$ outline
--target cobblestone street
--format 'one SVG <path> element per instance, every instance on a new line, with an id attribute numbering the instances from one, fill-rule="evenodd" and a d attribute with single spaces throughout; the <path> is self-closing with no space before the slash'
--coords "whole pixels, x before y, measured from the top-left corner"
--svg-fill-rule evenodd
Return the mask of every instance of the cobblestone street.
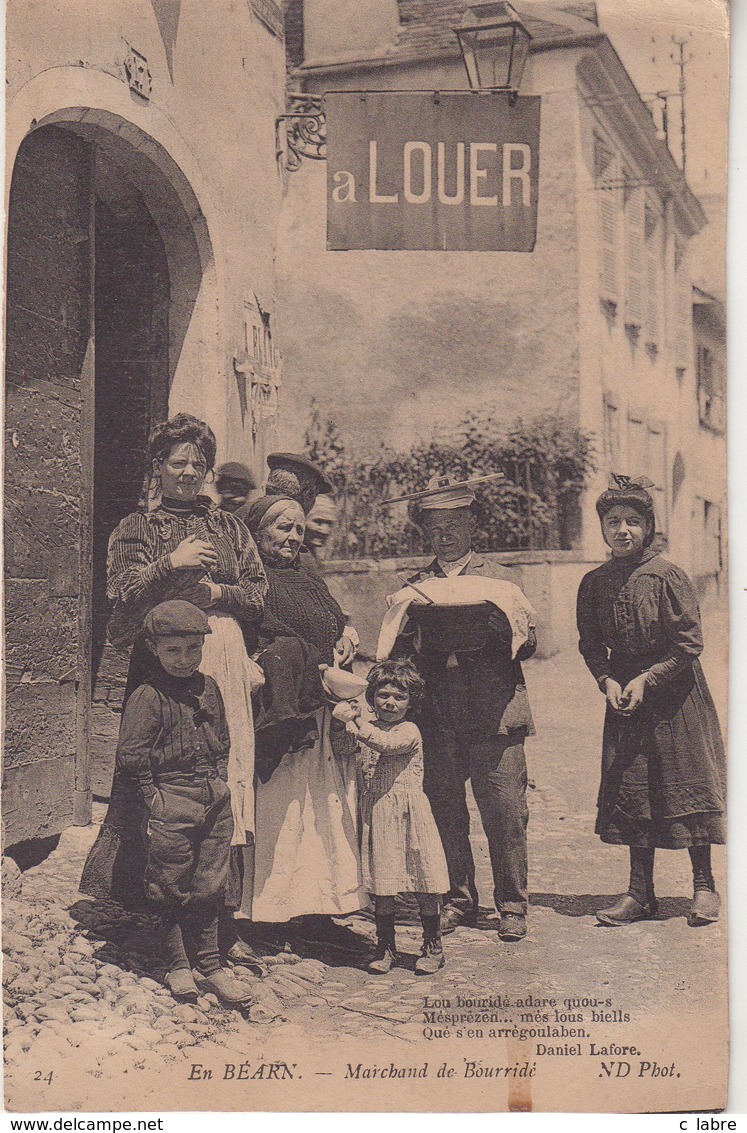
<path id="1" fill-rule="evenodd" d="M 270 1052 L 306 1045 L 312 1050 L 352 1050 L 360 1039 L 399 1058 L 446 1054 L 436 1041 L 424 1045 L 424 1000 L 498 996 L 610 997 L 640 1028 L 657 1011 L 678 1020 L 696 1019 L 705 1004 L 725 1003 L 726 923 L 694 931 L 685 924 L 690 894 L 689 862 L 686 853 L 659 853 L 656 876 L 661 917 L 617 931 L 598 927 L 593 913 L 626 888 L 626 851 L 602 846 L 593 834 L 603 704 L 575 652 L 525 666 L 539 734 L 529 742 L 531 930 L 525 942 L 500 943 L 491 903 L 487 848 L 476 818 L 474 841 L 483 913 L 477 928 L 461 928 L 445 939 L 446 967 L 433 977 L 417 978 L 412 970 L 420 942 L 415 915 L 405 906 L 397 940 L 404 962 L 387 977 L 371 977 L 364 971 L 374 927 L 366 915 L 345 919 L 334 946 L 275 935 L 266 939 L 267 976 L 260 981 L 236 971 L 251 983 L 256 1002 L 246 1017 L 224 1009 L 209 995 L 193 1006 L 176 1004 L 163 986 L 152 921 L 146 916 L 125 915 L 117 906 L 81 898 L 76 885 L 97 826 L 68 829 L 46 859 L 8 880 L 4 905 L 6 1099 L 11 1109 L 199 1108 L 195 1094 L 160 1094 L 154 1069 L 190 1090 L 189 1072 L 194 1064 L 221 1066 L 278 1057 Z M 725 853 L 716 847 L 714 864 L 719 888 L 725 890 Z M 77 1075 L 43 1077 L 62 1060 L 77 1067 Z M 709 669 L 719 710 L 723 712 L 722 690 Z M 236 1108 L 262 1108 L 237 1099 Z"/>

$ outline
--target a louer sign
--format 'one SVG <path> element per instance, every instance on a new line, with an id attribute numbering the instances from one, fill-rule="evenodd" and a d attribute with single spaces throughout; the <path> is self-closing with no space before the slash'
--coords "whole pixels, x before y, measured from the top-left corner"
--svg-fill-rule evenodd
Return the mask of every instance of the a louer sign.
<path id="1" fill-rule="evenodd" d="M 539 169 L 540 97 L 523 95 L 512 102 L 505 92 L 335 92 L 326 94 L 327 146 L 328 244 L 330 250 L 372 249 L 506 251 L 532 252 L 536 239 Z"/>

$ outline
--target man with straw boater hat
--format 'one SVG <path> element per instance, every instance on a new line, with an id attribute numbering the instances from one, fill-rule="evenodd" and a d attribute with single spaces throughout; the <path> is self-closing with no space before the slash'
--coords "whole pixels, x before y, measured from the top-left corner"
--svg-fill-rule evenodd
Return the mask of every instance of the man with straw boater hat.
<path id="1" fill-rule="evenodd" d="M 518 941 L 526 935 L 527 893 L 527 772 L 523 740 L 535 731 L 520 661 L 536 652 L 535 613 L 520 590 L 510 582 L 510 573 L 471 549 L 476 526 L 474 486 L 501 474 L 459 480 L 446 476 L 433 477 L 425 490 L 390 502 L 413 501 L 436 558 L 407 580 L 411 596 L 393 653 L 413 658 L 425 680 L 427 692 L 420 723 L 424 743 L 425 787 L 446 853 L 450 885 L 442 915 L 442 932 L 477 923 L 478 903 L 465 784 L 470 779 L 489 848 L 501 940 Z M 516 624 L 523 617 L 524 630 L 517 647 Z M 453 586 L 431 581 L 448 579 Z M 448 593 L 444 604 L 436 596 Z M 475 597 L 486 599 L 475 606 Z M 466 605 L 459 605 L 461 592 Z"/>

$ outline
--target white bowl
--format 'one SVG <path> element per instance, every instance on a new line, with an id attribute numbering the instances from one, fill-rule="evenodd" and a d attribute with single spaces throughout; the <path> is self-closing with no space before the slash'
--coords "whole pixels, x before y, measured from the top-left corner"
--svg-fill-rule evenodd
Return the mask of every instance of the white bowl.
<path id="1" fill-rule="evenodd" d="M 323 686 L 330 694 L 339 700 L 352 700 L 364 693 L 367 687 L 367 682 L 365 678 L 335 667 L 327 667 L 321 674 Z"/>

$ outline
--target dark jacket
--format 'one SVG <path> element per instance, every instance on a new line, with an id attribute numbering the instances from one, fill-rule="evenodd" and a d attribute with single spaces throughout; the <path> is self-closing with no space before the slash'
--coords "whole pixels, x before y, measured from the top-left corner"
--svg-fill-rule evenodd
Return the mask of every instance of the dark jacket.
<path id="1" fill-rule="evenodd" d="M 507 617 L 497 610 L 497 620 L 501 622 L 499 630 L 490 633 L 482 645 L 450 653 L 436 646 L 424 634 L 419 651 L 416 647 L 414 618 L 410 617 L 398 639 L 393 655 L 414 659 L 426 682 L 426 699 L 421 718 L 425 730 L 452 731 L 465 736 L 473 735 L 492 736 L 520 731 L 525 735 L 535 733 L 521 662 L 536 651 L 536 631 L 531 627 L 527 642 L 521 647 L 515 660 L 511 656 L 511 630 Z M 461 573 L 512 581 L 510 572 L 490 562 L 475 552 Z M 429 578 L 445 576 L 436 559 L 423 570 L 417 572 L 407 580 L 416 584 Z"/>
<path id="2" fill-rule="evenodd" d="M 153 794 L 157 783 L 170 776 L 213 771 L 226 781 L 230 742 L 222 696 L 214 679 L 197 671 L 189 679 L 180 679 L 169 675 L 159 666 L 129 699 L 123 714 L 117 749 L 117 767 L 125 774 L 137 780 L 145 799 Z"/>
<path id="3" fill-rule="evenodd" d="M 226 776 L 229 737 L 221 695 L 214 680 L 198 672 L 186 681 L 170 677 L 159 666 L 151 666 L 147 680 L 133 692 L 127 701 L 122 722 L 111 796 L 106 818 L 86 859 L 79 888 L 82 893 L 100 899 L 113 899 L 129 909 L 147 909 L 151 907 L 145 891 L 146 855 L 143 831 L 149 815 L 147 801 L 156 794 L 156 782 L 214 768 L 220 779 Z"/>

